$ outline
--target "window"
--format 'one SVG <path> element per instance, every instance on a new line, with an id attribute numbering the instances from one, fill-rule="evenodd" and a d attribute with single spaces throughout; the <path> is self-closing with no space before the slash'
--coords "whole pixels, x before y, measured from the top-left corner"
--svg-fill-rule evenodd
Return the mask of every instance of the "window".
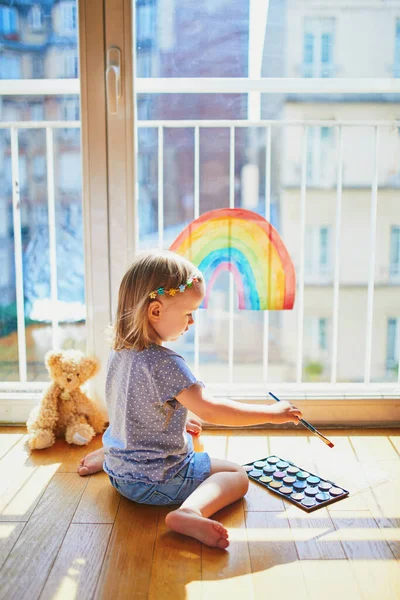
<path id="1" fill-rule="evenodd" d="M 35 103 L 31 105 L 31 119 L 34 121 L 42 121 L 44 118 L 44 108 L 42 104 L 38 103 Z"/>
<path id="2" fill-rule="evenodd" d="M 400 277 L 400 226 L 391 226 L 390 245 L 390 263 L 389 272 L 391 277 Z"/>
<path id="3" fill-rule="evenodd" d="M 16 9 L 14 8 L 4 6 L 0 6 L 0 33 L 4 36 L 15 36 L 18 30 L 18 14 Z"/>
<path id="4" fill-rule="evenodd" d="M 307 148 L 307 183 L 312 186 L 327 187 L 333 185 L 335 180 L 334 159 L 334 136 L 332 127 L 314 127 L 310 126 L 308 129 Z"/>
<path id="5" fill-rule="evenodd" d="M 33 221 L 38 227 L 43 226 L 48 226 L 48 210 L 47 205 L 36 205 L 32 212 L 33 214 Z"/>
<path id="6" fill-rule="evenodd" d="M 303 52 L 303 77 L 332 77 L 334 74 L 333 51 L 334 41 L 334 19 L 330 18 L 321 19 L 319 18 L 305 18 L 304 25 Z"/>
<path id="7" fill-rule="evenodd" d="M 78 121 L 80 117 L 79 110 L 79 103 L 78 99 L 73 99 L 69 100 L 64 100 L 62 108 L 63 119 L 69 121 Z"/>
<path id="8" fill-rule="evenodd" d="M 0 54 L 0 79 L 19 79 L 21 75 L 21 67 L 20 57 L 15 55 L 9 54 Z"/>
<path id="9" fill-rule="evenodd" d="M 387 324 L 387 345 L 386 364 L 387 370 L 392 371 L 398 369 L 399 358 L 400 326 L 400 318 L 389 318 Z"/>
<path id="10" fill-rule="evenodd" d="M 59 186 L 64 191 L 77 191 L 81 189 L 81 162 L 79 153 L 68 152 L 61 155 L 60 158 L 60 167 Z"/>
<path id="11" fill-rule="evenodd" d="M 2 201 L 0 205 L 0 241 L 1 239 L 2 238 L 6 238 L 8 233 L 8 212 L 6 202 L 3 198 Z"/>
<path id="12" fill-rule="evenodd" d="M 8 248 L 0 248 L 0 287 L 4 287 L 9 284 L 10 264 L 9 266 Z"/>
<path id="13" fill-rule="evenodd" d="M 36 79 L 40 79 L 44 77 L 44 65 L 43 56 L 39 55 L 33 55 L 32 58 L 32 77 Z"/>
<path id="14" fill-rule="evenodd" d="M 60 29 L 62 34 L 72 34 L 76 33 L 77 25 L 77 14 L 76 7 L 75 3 L 63 2 L 60 5 L 61 16 L 60 25 Z"/>
<path id="15" fill-rule="evenodd" d="M 154 42 L 156 31 L 156 7 L 154 3 L 150 4 L 141 3 L 137 5 L 136 13 L 137 17 L 137 28 L 138 36 L 137 41 L 138 45 L 144 44 L 148 45 Z"/>
<path id="16" fill-rule="evenodd" d="M 76 232 L 80 228 L 82 224 L 82 212 L 80 204 L 69 204 L 66 208 L 65 213 L 66 223 L 66 227 L 72 231 Z"/>
<path id="17" fill-rule="evenodd" d="M 42 29 L 43 25 L 43 15 L 41 7 L 39 5 L 35 5 L 30 8 L 30 9 L 28 13 L 28 23 L 30 27 L 33 31 L 40 30 Z"/>
<path id="18" fill-rule="evenodd" d="M 316 278 L 318 281 L 322 278 L 327 278 L 330 274 L 331 269 L 330 264 L 330 227 L 326 226 L 307 226 L 306 230 L 305 253 L 305 273 L 307 278 L 310 279 Z"/>
<path id="19" fill-rule="evenodd" d="M 395 38 L 395 47 L 394 66 L 393 73 L 394 77 L 400 77 L 400 19 L 396 19 Z"/>
<path id="20" fill-rule="evenodd" d="M 61 65 L 60 77 L 71 78 L 78 78 L 78 57 L 75 51 L 66 51 L 61 54 L 60 67 Z"/>
<path id="21" fill-rule="evenodd" d="M 320 318 L 319 321 L 319 346 L 320 350 L 326 350 L 328 349 L 327 338 L 327 319 L 325 318 Z"/>
<path id="22" fill-rule="evenodd" d="M 150 51 L 139 49 L 137 55 L 137 69 L 138 77 L 149 77 L 153 75 L 152 70 L 152 55 Z"/>
<path id="23" fill-rule="evenodd" d="M 328 338 L 328 318 L 324 317 L 305 317 L 305 334 L 306 338 L 305 345 L 305 352 L 309 360 L 315 361 L 321 359 L 321 357 L 326 355 L 326 353 L 329 349 Z"/>
<path id="24" fill-rule="evenodd" d="M 46 160 L 44 156 L 38 155 L 33 158 L 32 167 L 33 175 L 35 179 L 43 179 L 45 175 L 46 169 Z"/>

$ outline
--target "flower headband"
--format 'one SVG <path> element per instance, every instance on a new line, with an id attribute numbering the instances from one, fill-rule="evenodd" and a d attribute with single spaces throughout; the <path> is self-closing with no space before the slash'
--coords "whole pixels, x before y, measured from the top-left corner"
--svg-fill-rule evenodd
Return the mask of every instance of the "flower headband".
<path id="1" fill-rule="evenodd" d="M 162 296 L 163 295 L 168 295 L 174 297 L 178 292 L 183 293 L 186 288 L 191 288 L 194 282 L 202 282 L 203 280 L 200 275 L 195 275 L 186 280 L 186 284 L 181 284 L 178 288 L 174 288 L 166 289 L 162 287 L 158 288 L 156 291 L 152 291 L 149 295 L 149 299 L 155 299 L 158 295 Z"/>

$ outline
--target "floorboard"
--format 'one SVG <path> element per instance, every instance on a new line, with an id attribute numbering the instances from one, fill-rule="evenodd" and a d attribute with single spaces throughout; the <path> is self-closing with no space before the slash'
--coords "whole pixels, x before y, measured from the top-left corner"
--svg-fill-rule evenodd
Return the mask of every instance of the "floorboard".
<path id="1" fill-rule="evenodd" d="M 49 600 L 55 598 L 70 600 L 125 600 L 223 600 L 263 600 L 267 597 L 325 600 L 351 599 L 394 600 L 400 598 L 400 430 L 331 430 L 323 433 L 336 444 L 332 450 L 306 432 L 281 430 L 207 430 L 195 443 L 196 451 L 206 451 L 212 456 L 244 464 L 274 453 L 349 489 L 350 497 L 309 514 L 252 482 L 246 497 L 215 515 L 228 529 L 231 543 L 228 551 L 209 548 L 192 539 L 167 531 L 164 517 L 170 509 L 135 504 L 118 495 L 103 472 L 83 479 L 77 473 L 77 465 L 86 453 L 101 446 L 101 437 L 97 436 L 88 447 L 73 447 L 60 440 L 45 451 L 29 451 L 25 428 L 0 427 L 0 600 Z"/>

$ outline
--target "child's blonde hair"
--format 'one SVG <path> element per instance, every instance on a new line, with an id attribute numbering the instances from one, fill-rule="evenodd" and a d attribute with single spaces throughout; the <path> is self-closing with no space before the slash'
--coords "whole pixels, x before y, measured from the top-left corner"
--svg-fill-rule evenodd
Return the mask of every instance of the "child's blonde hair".
<path id="1" fill-rule="evenodd" d="M 148 316 L 149 295 L 155 290 L 162 288 L 176 288 L 186 284 L 187 280 L 198 273 L 196 267 L 189 261 L 183 257 L 171 251 L 157 251 L 143 252 L 138 255 L 131 266 L 125 274 L 120 285 L 116 318 L 113 330 L 113 348 L 118 351 L 124 349 L 143 350 L 151 344 Z"/>

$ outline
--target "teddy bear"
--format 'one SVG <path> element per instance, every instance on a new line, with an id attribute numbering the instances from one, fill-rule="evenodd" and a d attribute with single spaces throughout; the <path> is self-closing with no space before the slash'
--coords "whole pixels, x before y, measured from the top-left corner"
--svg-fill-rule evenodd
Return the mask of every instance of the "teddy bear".
<path id="1" fill-rule="evenodd" d="M 50 351 L 45 358 L 45 363 L 52 382 L 41 400 L 40 404 L 32 410 L 27 422 L 27 428 L 29 436 L 29 445 L 31 449 L 44 449 L 54 444 L 56 437 L 64 436 L 68 444 L 87 445 L 97 433 L 103 432 L 106 419 L 97 406 L 81 391 L 80 386 L 99 371 L 99 363 L 96 358 L 85 356 L 80 350 L 67 350 L 65 351 Z"/>

